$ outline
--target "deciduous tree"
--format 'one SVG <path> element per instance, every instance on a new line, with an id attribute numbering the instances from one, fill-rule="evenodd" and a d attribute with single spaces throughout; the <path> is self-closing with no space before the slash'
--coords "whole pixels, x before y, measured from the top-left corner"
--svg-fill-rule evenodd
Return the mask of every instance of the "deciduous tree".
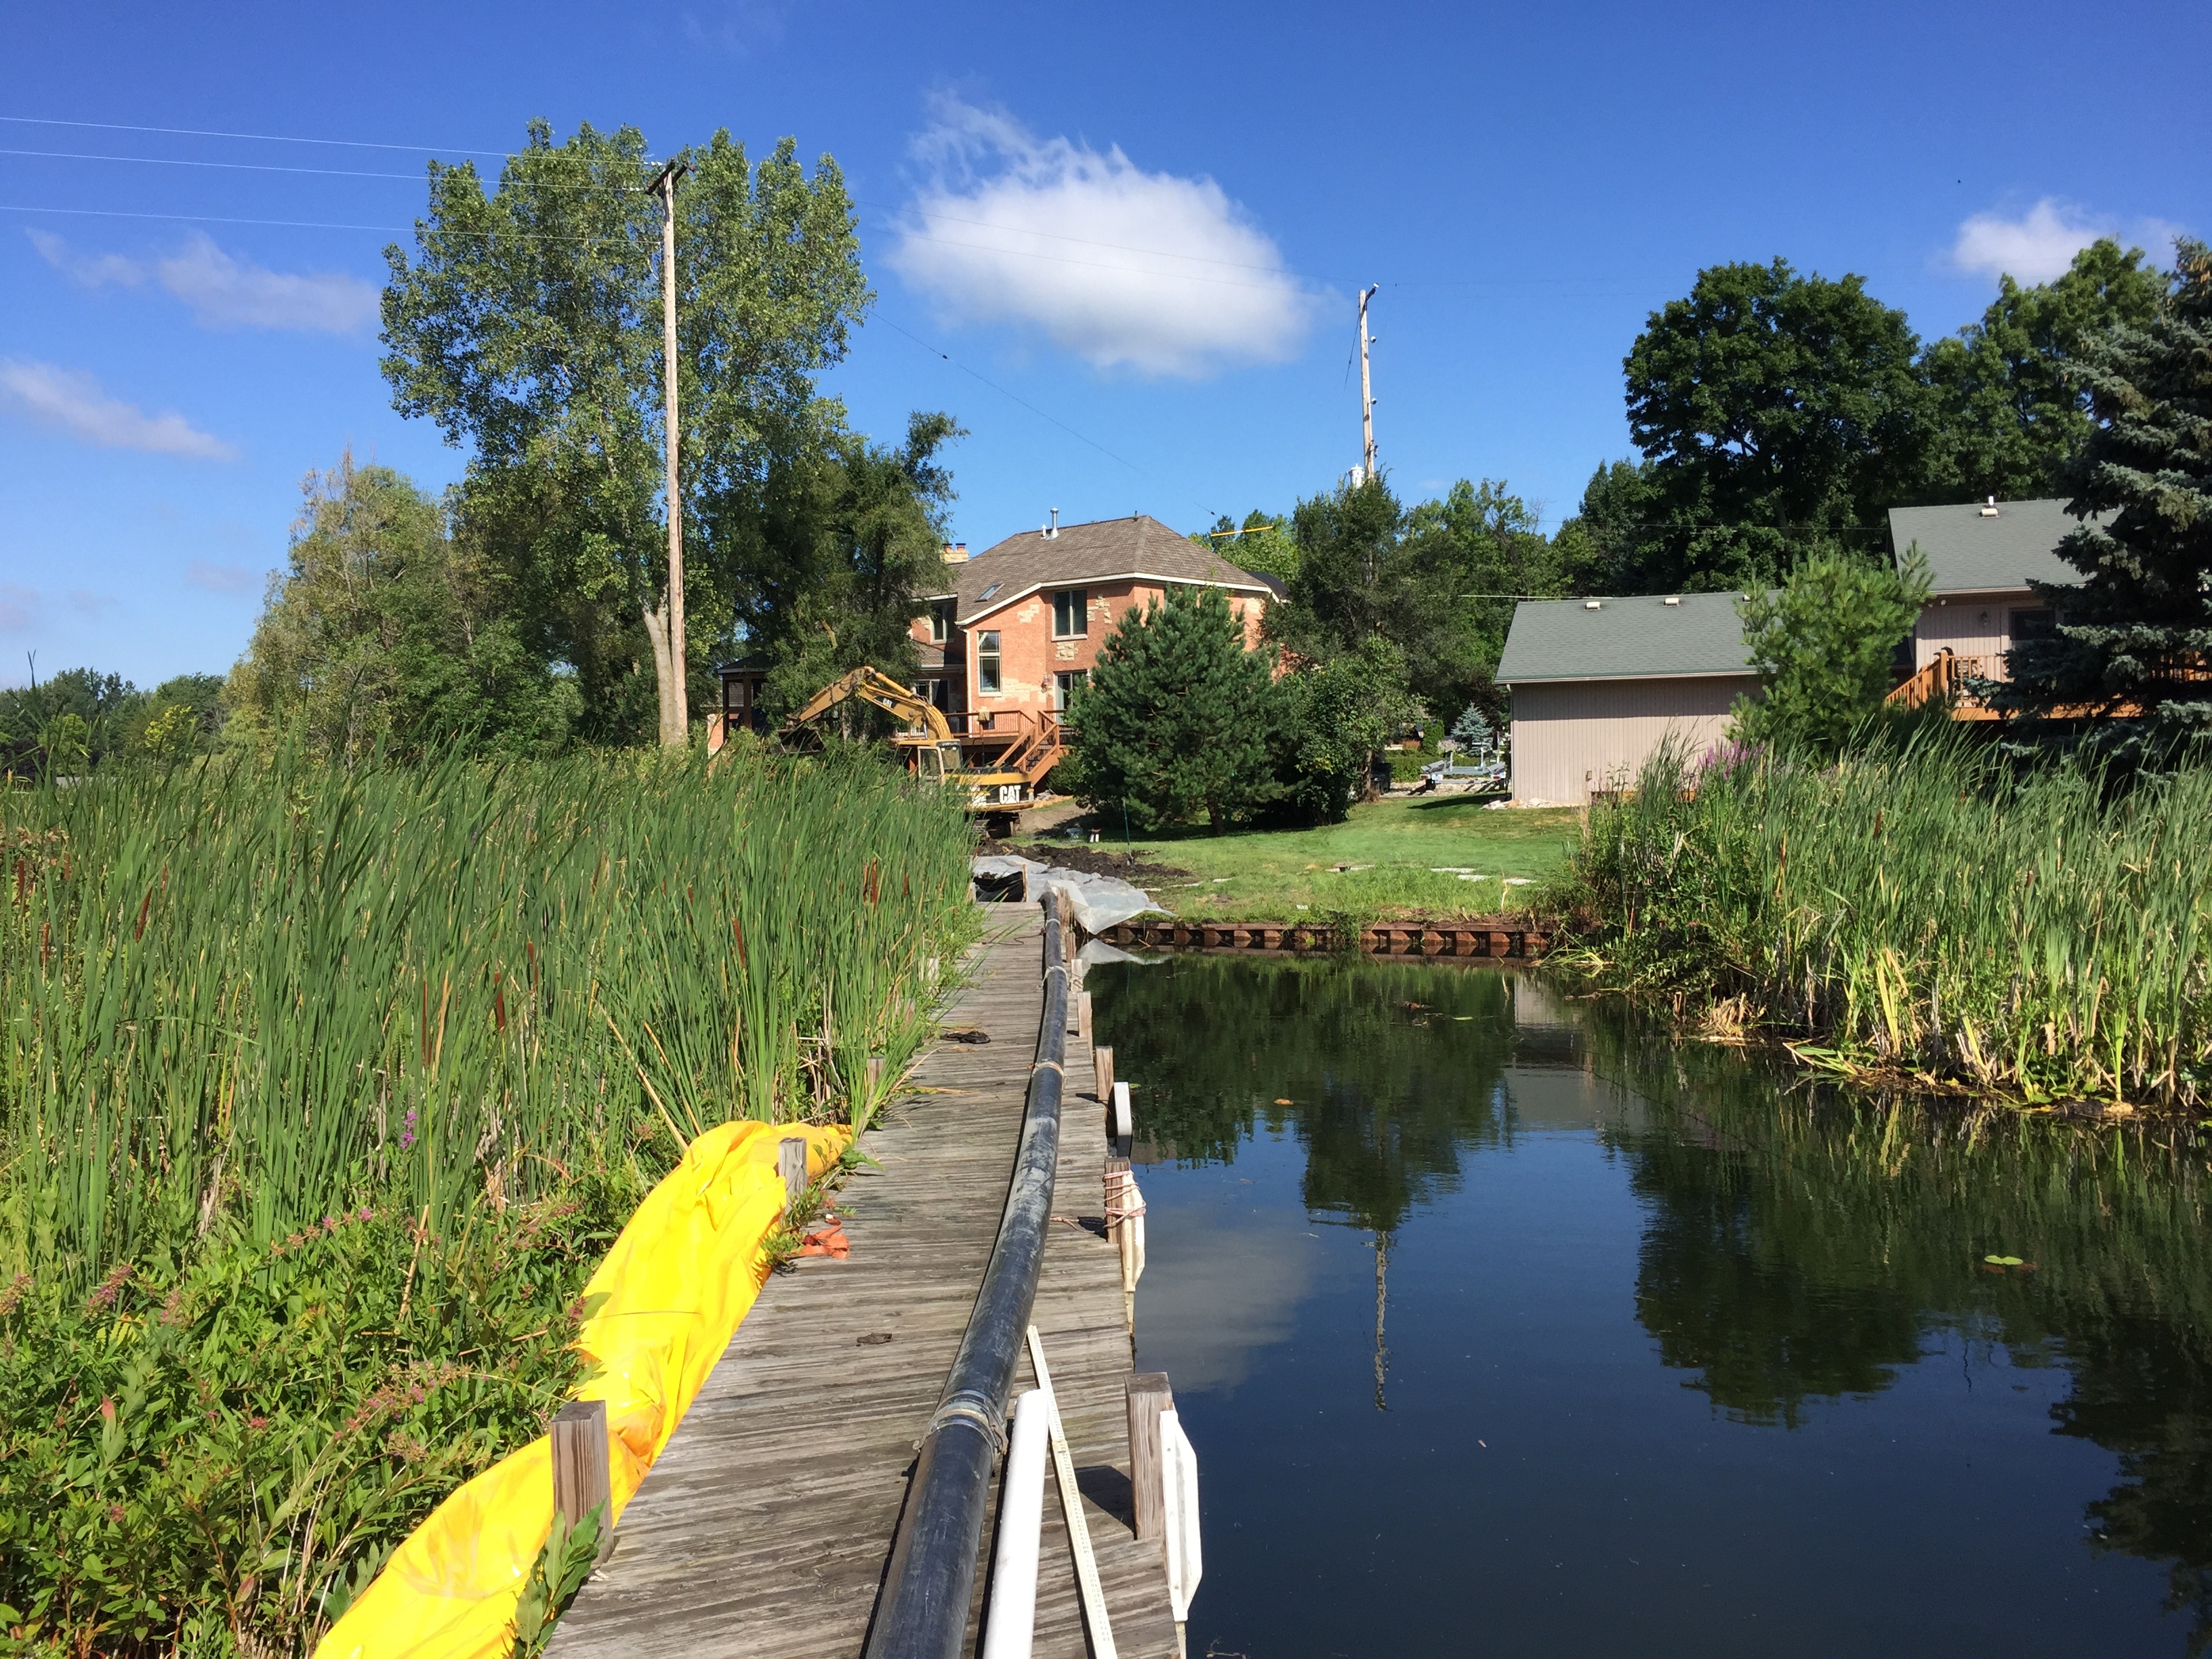
<path id="1" fill-rule="evenodd" d="M 1644 592 L 1715 591 L 1768 587 L 1818 542 L 1878 523 L 1888 507 L 1910 498 L 1919 476 L 1928 395 L 1916 362 L 1918 343 L 1903 313 L 1874 301 L 1856 275 L 1837 281 L 1798 273 L 1778 257 L 1771 264 L 1729 264 L 1700 271 L 1690 295 L 1654 312 L 1625 361 L 1631 434 L 1644 457 L 1656 524 L 1644 556 Z"/>
<path id="2" fill-rule="evenodd" d="M 586 125 L 557 146 L 546 123 L 536 120 L 489 196 L 473 163 L 429 165 L 429 213 L 417 223 L 414 258 L 393 245 L 383 305 L 384 369 L 401 413 L 434 419 L 450 442 L 471 446 L 470 517 L 508 566 L 538 654 L 573 665 L 596 730 L 614 736 L 642 641 L 652 659 L 663 742 L 683 740 L 678 692 L 698 663 L 670 659 L 664 480 L 660 204 L 645 188 L 657 169 L 635 128 L 602 133 Z M 732 617 L 730 556 L 717 539 L 777 460 L 817 452 L 823 434 L 842 428 L 842 410 L 815 397 L 814 375 L 843 357 L 849 332 L 872 298 L 860 269 L 853 210 L 836 166 L 826 155 L 806 176 L 787 138 L 756 167 L 724 131 L 677 155 L 690 171 L 677 192 L 678 363 L 687 608 L 701 653 Z"/>
<path id="3" fill-rule="evenodd" d="M 339 762 L 358 761 L 380 744 L 403 754 L 464 738 L 518 752 L 545 752 L 563 744 L 579 710 L 576 686 L 528 648 L 501 595 L 501 578 L 480 555 L 451 539 L 442 507 L 389 467 L 356 465 L 349 454 L 332 471 L 308 475 L 286 570 L 275 575 L 247 651 L 233 670 L 223 696 L 231 714 L 228 739 L 264 745 L 295 735 Z"/>
<path id="4" fill-rule="evenodd" d="M 2023 499 L 2046 495 L 2060 486 L 2065 464 L 2087 441 L 2093 428 L 2090 402 L 2077 365 L 2083 354 L 2115 325 L 2143 327 L 2155 316 L 2167 283 L 2162 274 L 2145 265 L 2143 251 L 2104 239 L 2077 252 L 2069 270 L 2050 283 L 2022 287 L 2008 275 L 1980 321 L 1929 345 L 1923 366 L 1933 392 L 1923 489 L 1931 500 Z"/>

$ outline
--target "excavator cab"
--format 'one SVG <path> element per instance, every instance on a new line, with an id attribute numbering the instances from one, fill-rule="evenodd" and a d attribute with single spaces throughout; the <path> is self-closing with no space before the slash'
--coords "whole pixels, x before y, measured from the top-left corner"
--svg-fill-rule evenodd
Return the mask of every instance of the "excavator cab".
<path id="1" fill-rule="evenodd" d="M 957 742 L 934 743 L 925 742 L 914 744 L 911 749 L 913 769 L 917 776 L 927 781 L 942 783 L 962 769 L 962 757 Z"/>

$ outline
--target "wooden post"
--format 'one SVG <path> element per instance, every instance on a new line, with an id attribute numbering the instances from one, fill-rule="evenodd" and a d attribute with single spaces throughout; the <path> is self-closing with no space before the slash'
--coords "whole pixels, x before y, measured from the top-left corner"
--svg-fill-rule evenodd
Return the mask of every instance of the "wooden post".
<path id="1" fill-rule="evenodd" d="M 1109 1103 L 1112 1097 L 1114 1079 L 1114 1050 L 1111 1045 L 1094 1047 L 1093 1054 L 1096 1081 L 1096 1097 L 1103 1105 Z"/>
<path id="2" fill-rule="evenodd" d="M 1162 1443 L 1160 1415 L 1173 1405 L 1169 1379 L 1165 1373 L 1133 1374 L 1127 1382 L 1127 1403 L 1134 1529 L 1139 1540 L 1164 1541 L 1166 1528 L 1165 1468 Z"/>
<path id="3" fill-rule="evenodd" d="M 883 1082 L 887 1063 L 886 1057 L 880 1055 L 871 1055 L 866 1060 L 866 1089 L 867 1099 L 871 1105 L 875 1103 L 881 1093 Z"/>
<path id="4" fill-rule="evenodd" d="M 555 1510 L 572 1528 L 596 1510 L 601 1529 L 597 1560 L 604 1561 L 612 1545 L 609 1437 L 605 1401 L 571 1401 L 553 1418 L 550 1429 Z"/>
<path id="5" fill-rule="evenodd" d="M 807 1188 L 808 1142 L 803 1135 L 782 1138 L 779 1146 L 779 1169 L 787 1188 L 787 1205 L 796 1202 Z"/>
<path id="6" fill-rule="evenodd" d="M 1124 1213 L 1130 1207 L 1135 1188 L 1130 1160 L 1121 1158 L 1110 1158 L 1105 1160 L 1103 1179 L 1105 1206 L 1108 1213 L 1109 1236 L 1117 1250 L 1122 1286 L 1126 1326 L 1133 1334 L 1133 1294 L 1137 1280 L 1136 1230 L 1134 1222 Z"/>
<path id="7" fill-rule="evenodd" d="M 1077 1029 L 1079 1040 L 1089 1044 L 1092 1033 L 1092 1004 L 1091 994 L 1084 990 L 1077 994 Z"/>

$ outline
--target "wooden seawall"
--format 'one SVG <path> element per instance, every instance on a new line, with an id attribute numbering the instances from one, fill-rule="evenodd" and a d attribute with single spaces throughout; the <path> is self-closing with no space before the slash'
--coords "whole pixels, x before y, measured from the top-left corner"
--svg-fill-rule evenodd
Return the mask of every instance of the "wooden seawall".
<path id="1" fill-rule="evenodd" d="M 1012 916 L 990 911 L 989 937 L 968 965 L 974 981 L 945 1015 L 947 1027 L 980 1029 L 989 1042 L 940 1044 L 861 1144 L 872 1160 L 838 1196 L 851 1258 L 805 1258 L 770 1280 L 620 1524 L 613 1553 L 580 1593 L 552 1641 L 556 1657 L 857 1659 L 864 1646 L 915 1458 L 964 1328 L 1006 1199 L 1042 1011 L 1040 921 L 1026 905 Z M 1165 1659 L 1176 1650 L 1162 1551 L 1132 1535 L 1124 1389 L 1133 1364 L 1115 1249 L 1103 1238 L 1105 1107 L 1094 1095 L 1090 1045 L 1069 1034 L 1055 1214 L 1033 1316 L 1052 1370 L 1121 1655 Z M 1087 1652 L 1057 1494 L 1047 1493 L 1035 1653 L 1077 1659 Z M 986 1592 L 992 1533 L 987 1530 L 969 1644 Z M 1017 1389 L 1035 1385 L 1025 1357 Z"/>
<path id="2" fill-rule="evenodd" d="M 1381 956 L 1413 956 L 1527 961 L 1544 956 L 1551 943 L 1550 925 L 1523 915 L 1463 921 L 1379 923 L 1361 931 L 1358 945 L 1361 953 Z M 1176 920 L 1131 921 L 1108 928 L 1099 936 L 1118 946 L 1137 949 L 1182 949 L 1329 952 L 1342 948 L 1342 933 L 1327 926 L 1208 922 Z"/>

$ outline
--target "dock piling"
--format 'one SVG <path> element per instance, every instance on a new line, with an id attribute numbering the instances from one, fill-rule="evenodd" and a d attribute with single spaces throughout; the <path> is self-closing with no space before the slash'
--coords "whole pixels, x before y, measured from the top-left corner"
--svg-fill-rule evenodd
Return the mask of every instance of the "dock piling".
<path id="1" fill-rule="evenodd" d="M 555 1511 L 571 1529 L 596 1511 L 601 1529 L 597 1559 L 604 1562 L 612 1546 L 610 1449 L 605 1401 L 571 1401 L 557 1411 L 550 1426 Z"/>
<path id="2" fill-rule="evenodd" d="M 1164 1372 L 1132 1374 L 1126 1385 L 1134 1533 L 1140 1541 L 1164 1541 L 1167 1527 L 1164 1457 L 1160 1414 L 1174 1406 L 1169 1377 Z"/>
<path id="3" fill-rule="evenodd" d="M 787 1207 L 799 1200 L 807 1187 L 808 1143 L 805 1136 L 791 1136 L 781 1139 L 778 1150 L 778 1165 L 787 1192 Z"/>

